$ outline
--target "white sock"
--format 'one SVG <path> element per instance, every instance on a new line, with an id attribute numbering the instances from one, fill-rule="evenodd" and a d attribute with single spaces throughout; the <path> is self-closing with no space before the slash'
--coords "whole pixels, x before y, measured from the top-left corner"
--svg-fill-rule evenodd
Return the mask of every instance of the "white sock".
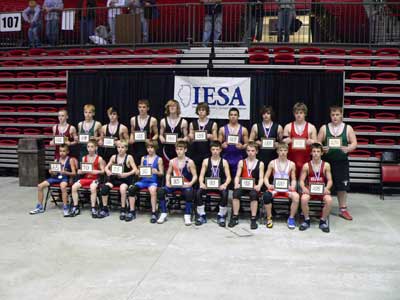
<path id="1" fill-rule="evenodd" d="M 197 206 L 197 213 L 201 216 L 205 215 L 205 206 L 203 205 L 201 206 Z"/>
<path id="2" fill-rule="evenodd" d="M 219 211 L 218 215 L 222 216 L 222 217 L 226 216 L 227 212 L 227 207 L 225 207 L 219 206 Z"/>

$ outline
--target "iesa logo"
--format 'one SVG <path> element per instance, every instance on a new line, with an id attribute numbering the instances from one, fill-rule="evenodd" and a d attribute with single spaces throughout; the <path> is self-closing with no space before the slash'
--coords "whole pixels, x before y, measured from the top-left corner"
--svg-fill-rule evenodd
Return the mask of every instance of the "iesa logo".
<path id="1" fill-rule="evenodd" d="M 245 106 L 240 88 L 241 87 L 209 86 L 201 86 L 181 85 L 178 91 L 178 96 L 181 103 L 185 107 L 192 105 L 197 105 L 202 102 L 206 102 L 211 106 Z"/>

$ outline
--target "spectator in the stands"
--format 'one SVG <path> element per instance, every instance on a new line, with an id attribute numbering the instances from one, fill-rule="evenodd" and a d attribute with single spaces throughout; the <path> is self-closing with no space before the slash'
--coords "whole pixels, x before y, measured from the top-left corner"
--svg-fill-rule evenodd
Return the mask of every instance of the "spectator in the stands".
<path id="1" fill-rule="evenodd" d="M 43 6 L 43 10 L 46 15 L 45 17 L 46 23 L 46 34 L 47 40 L 50 45 L 54 46 L 58 43 L 59 33 L 59 27 L 60 13 L 63 9 L 64 8 L 63 1 L 61 0 L 45 0 Z"/>
<path id="2" fill-rule="evenodd" d="M 295 4 L 295 0 L 275 0 L 278 4 L 279 9 L 278 10 L 278 22 L 277 26 L 278 36 L 278 42 L 289 42 L 290 30 L 292 22 L 294 22 L 296 17 Z"/>
<path id="3" fill-rule="evenodd" d="M 81 44 L 89 43 L 89 36 L 94 35 L 95 26 L 96 10 L 97 5 L 96 0 L 79 0 L 77 5 L 78 9 L 78 15 L 77 17 L 80 22 L 80 38 Z"/>
<path id="4" fill-rule="evenodd" d="M 156 6 L 156 0 L 128 0 L 128 5 L 130 9 L 131 13 L 133 13 L 140 16 L 140 20 L 142 29 L 142 43 L 149 43 L 149 20 L 155 19 L 159 17 L 159 12 Z"/>
<path id="5" fill-rule="evenodd" d="M 126 2 L 125 0 L 109 0 L 107 1 L 108 13 L 108 22 L 110 30 L 112 42 L 112 44 L 115 44 L 116 40 L 116 34 L 115 30 L 116 20 L 116 16 L 121 14 L 122 12 L 121 7 L 125 6 Z"/>
<path id="6" fill-rule="evenodd" d="M 40 5 L 37 4 L 35 0 L 31 0 L 29 1 L 28 2 L 28 7 L 24 10 L 22 14 L 24 21 L 30 24 L 28 31 L 29 46 L 35 48 L 40 46 L 40 37 L 39 37 L 41 30 L 42 26 L 41 11 Z"/>
<path id="7" fill-rule="evenodd" d="M 245 34 L 243 40 L 244 43 L 255 41 L 255 40 L 260 41 L 262 40 L 263 22 L 264 17 L 264 13 L 263 2 L 266 0 L 248 0 L 247 15 L 247 22 Z"/>
<path id="8" fill-rule="evenodd" d="M 213 33 L 214 42 L 219 42 L 221 37 L 222 29 L 222 9 L 221 0 L 200 0 L 205 4 L 204 27 L 203 34 L 203 38 L 202 43 L 205 48 L 208 44 Z M 212 23 L 213 13 L 214 15 L 214 32 L 212 32 Z"/>

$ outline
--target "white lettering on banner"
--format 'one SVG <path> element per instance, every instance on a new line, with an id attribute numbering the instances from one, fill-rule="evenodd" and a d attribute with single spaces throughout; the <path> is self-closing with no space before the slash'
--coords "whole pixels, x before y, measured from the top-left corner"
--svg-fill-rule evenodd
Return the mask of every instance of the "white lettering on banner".
<path id="1" fill-rule="evenodd" d="M 174 98 L 180 102 L 182 116 L 189 118 L 197 118 L 195 111 L 198 104 L 204 102 L 208 103 L 210 107 L 210 118 L 215 119 L 227 119 L 229 109 L 233 107 L 237 108 L 240 112 L 240 119 L 245 120 L 250 120 L 250 86 L 251 78 L 227 77 L 199 77 L 175 76 Z"/>
<path id="2" fill-rule="evenodd" d="M 0 32 L 12 32 L 21 31 L 21 24 L 22 20 L 21 13 L 12 13 L 8 14 L 0 14 Z"/>

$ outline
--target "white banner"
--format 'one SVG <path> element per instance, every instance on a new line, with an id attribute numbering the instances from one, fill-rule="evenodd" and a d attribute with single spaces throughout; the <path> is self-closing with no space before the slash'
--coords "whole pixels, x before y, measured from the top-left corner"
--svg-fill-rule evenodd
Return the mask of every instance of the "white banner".
<path id="1" fill-rule="evenodd" d="M 189 118 L 196 118 L 197 116 L 195 112 L 197 105 L 203 102 L 207 102 L 210 107 L 210 118 L 215 119 L 228 119 L 228 112 L 230 108 L 234 107 L 238 109 L 240 113 L 240 119 L 245 120 L 250 120 L 250 90 L 251 78 L 225 77 L 197 77 L 175 76 L 174 97 L 180 104 L 181 108 L 181 116 Z"/>

